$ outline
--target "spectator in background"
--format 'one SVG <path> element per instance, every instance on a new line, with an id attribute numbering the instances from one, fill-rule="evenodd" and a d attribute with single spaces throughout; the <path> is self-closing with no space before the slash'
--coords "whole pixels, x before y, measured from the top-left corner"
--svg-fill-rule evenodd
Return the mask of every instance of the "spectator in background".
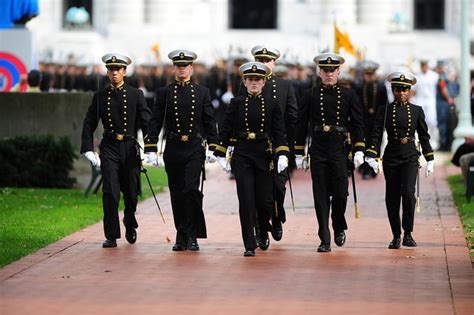
<path id="1" fill-rule="evenodd" d="M 352 89 L 353 87 L 353 79 L 349 73 L 347 72 L 341 72 L 339 77 L 338 82 L 339 85 L 349 89 Z"/>
<path id="2" fill-rule="evenodd" d="M 19 82 L 13 86 L 12 87 L 9 92 L 22 92 L 22 87 L 27 81 L 27 75 L 23 74 L 21 74 L 20 77 Z"/>
<path id="3" fill-rule="evenodd" d="M 412 87 L 412 92 L 413 98 L 412 103 L 422 106 L 426 118 L 426 122 L 428 126 L 429 133 L 431 137 L 430 141 L 432 149 L 436 151 L 439 147 L 439 137 L 436 100 L 437 91 L 436 93 L 439 76 L 437 73 L 429 69 L 428 62 L 427 60 L 421 60 L 420 62 L 421 72 L 417 74 L 417 84 Z"/>
<path id="4" fill-rule="evenodd" d="M 387 104 L 387 91 L 384 82 L 378 79 L 376 72 L 379 67 L 379 64 L 370 60 L 364 60 L 361 65 L 363 73 L 362 80 L 356 87 L 355 90 L 360 99 L 362 105 L 364 129 L 364 134 L 367 140 L 372 133 L 377 110 L 381 106 Z M 377 175 L 369 165 L 365 161 L 359 169 L 363 179 L 375 178 Z"/>
<path id="5" fill-rule="evenodd" d="M 470 74 L 471 82 L 471 116 L 474 117 L 474 71 L 471 71 L 471 76 Z"/>
<path id="6" fill-rule="evenodd" d="M 37 93 L 41 92 L 40 87 L 41 77 L 41 73 L 37 70 L 31 70 L 28 74 L 27 78 L 27 82 L 28 86 L 26 90 L 26 92 L 32 92 Z"/>
<path id="7" fill-rule="evenodd" d="M 53 78 L 54 70 L 54 64 L 50 63 L 40 62 L 39 65 L 39 70 L 41 74 L 40 89 L 43 92 L 49 92 L 49 91 L 51 87 Z"/>
<path id="8" fill-rule="evenodd" d="M 467 177 L 470 163 L 474 161 L 474 137 L 466 137 L 464 143 L 455 152 L 451 161 L 455 165 L 460 167 L 463 175 L 464 181 L 467 185 Z"/>
<path id="9" fill-rule="evenodd" d="M 448 89 L 448 78 L 447 73 L 445 69 L 445 65 L 443 61 L 438 61 L 435 70 L 439 76 L 436 89 L 436 106 L 437 118 L 439 134 L 440 149 L 444 151 L 449 151 L 448 134 L 448 129 L 449 107 L 455 105 L 454 100 L 450 95 Z"/>

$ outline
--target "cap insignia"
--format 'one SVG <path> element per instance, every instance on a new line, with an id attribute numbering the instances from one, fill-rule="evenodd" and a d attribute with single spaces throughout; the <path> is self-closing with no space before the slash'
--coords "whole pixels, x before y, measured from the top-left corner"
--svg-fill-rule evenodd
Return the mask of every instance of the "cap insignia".
<path id="1" fill-rule="evenodd" d="M 267 53 L 267 49 L 265 48 L 264 47 L 262 51 L 265 55 Z"/>
<path id="2" fill-rule="evenodd" d="M 112 60 L 111 58 L 112 62 L 116 62 L 117 59 L 116 56 L 112 56 Z"/>
<path id="3" fill-rule="evenodd" d="M 257 70 L 257 66 L 255 65 L 252 66 L 252 71 L 256 72 L 255 71 Z"/>
<path id="4" fill-rule="evenodd" d="M 327 63 L 330 64 L 332 63 L 332 58 L 330 57 L 327 58 Z"/>
<path id="5" fill-rule="evenodd" d="M 405 80 L 405 75 L 401 74 L 403 75 L 400 75 L 400 80 L 403 81 Z"/>
<path id="6" fill-rule="evenodd" d="M 180 52 L 179 57 L 181 58 L 179 59 L 184 59 L 185 54 L 183 53 L 185 52 Z"/>

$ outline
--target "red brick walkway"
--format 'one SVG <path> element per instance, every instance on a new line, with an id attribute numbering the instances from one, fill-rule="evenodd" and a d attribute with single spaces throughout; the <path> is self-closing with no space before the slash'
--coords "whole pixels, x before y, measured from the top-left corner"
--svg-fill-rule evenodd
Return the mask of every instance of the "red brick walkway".
<path id="1" fill-rule="evenodd" d="M 383 175 L 372 181 L 357 180 L 361 219 L 354 219 L 352 200 L 348 205 L 348 241 L 343 248 L 333 247 L 333 252 L 325 254 L 315 252 L 318 244 L 316 219 L 313 211 L 309 173 L 297 172 L 293 178 L 296 212 L 291 211 L 288 197 L 287 216 L 288 220 L 284 227 L 284 239 L 280 242 L 272 242 L 268 252 L 257 251 L 256 257 L 244 259 L 240 231 L 235 184 L 220 170 L 214 169 L 209 172 L 205 190 L 205 208 L 209 238 L 200 241 L 201 251 L 177 253 L 171 251 L 174 234 L 168 193 L 158 196 L 168 223 L 163 224 L 151 199 L 140 204 L 138 218 L 140 225 L 137 244 L 131 246 L 121 239 L 116 249 L 101 249 L 103 237 L 101 223 L 91 226 L 0 270 L 0 313 L 4 315 L 15 314 L 301 314 L 441 314 L 472 315 L 474 296 L 473 272 L 462 230 L 445 178 L 447 174 L 459 170 L 438 166 L 434 177 L 422 181 L 422 213 L 416 217 L 414 236 L 420 246 L 414 249 L 387 250 L 391 235 L 385 212 Z"/>

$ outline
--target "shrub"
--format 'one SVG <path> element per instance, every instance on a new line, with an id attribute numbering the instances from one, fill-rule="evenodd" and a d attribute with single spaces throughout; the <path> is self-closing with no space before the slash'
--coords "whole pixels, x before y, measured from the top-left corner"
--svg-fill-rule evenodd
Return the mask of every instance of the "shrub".
<path id="1" fill-rule="evenodd" d="M 20 136 L 13 138 L 4 140 L 0 140 L 0 187 L 34 187 L 57 188 L 71 188 L 75 181 L 75 179 L 68 176 L 73 167 L 73 160 L 77 157 L 74 151 L 70 141 L 67 137 L 55 137 L 51 135 L 41 135 L 39 136 Z"/>

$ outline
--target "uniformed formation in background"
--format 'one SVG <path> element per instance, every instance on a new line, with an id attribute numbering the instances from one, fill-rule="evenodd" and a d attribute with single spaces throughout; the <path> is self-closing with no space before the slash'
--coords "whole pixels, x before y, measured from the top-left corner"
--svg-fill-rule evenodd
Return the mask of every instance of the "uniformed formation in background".
<path id="1" fill-rule="evenodd" d="M 269 232 L 276 242 L 282 239 L 286 213 L 284 204 L 293 169 L 310 169 L 319 240 L 318 252 L 330 252 L 332 240 L 339 247 L 344 246 L 348 227 L 345 217 L 347 204 L 349 174 L 354 179 L 354 169 L 358 169 L 365 180 L 378 176 L 383 132 L 388 134 L 388 143 L 383 158 L 386 208 L 393 236 L 388 247 L 393 249 L 418 246 L 412 236 L 416 204 L 415 187 L 419 180 L 420 154 L 426 161 L 425 176 L 433 174 L 433 154 L 424 107 L 409 102 L 411 88 L 416 86 L 417 78 L 407 71 L 393 72 L 387 78 L 389 89 L 376 76 L 378 65 L 370 60 L 361 64 L 363 78 L 353 89 L 341 74 L 341 67 L 345 61 L 342 56 L 332 53 L 319 54 L 314 58 L 317 80 L 291 82 L 277 75 L 285 71 L 277 64 L 281 54 L 275 47 L 260 45 L 250 50 L 256 61 L 239 60 L 234 73 L 221 82 L 218 75 L 207 77 L 208 81 L 222 85 L 217 89 L 209 89 L 195 80 L 197 53 L 178 48 L 167 55 L 173 64 L 173 81 L 160 82 L 153 102 L 147 105 L 143 90 L 132 86 L 126 75 L 127 67 L 132 61 L 127 56 L 117 53 L 106 54 L 103 58 L 107 70 L 108 84 L 97 82 L 100 89 L 95 93 L 84 121 L 81 152 L 94 166 L 102 168 L 105 247 L 116 247 L 121 236 L 118 210 L 121 191 L 125 202 L 124 221 L 126 241 L 136 243 L 138 223 L 135 217 L 140 171 L 143 167 L 137 133 L 141 128 L 144 141 L 144 163 L 159 167 L 164 166 L 167 171 L 176 236 L 172 251 L 199 251 L 198 239 L 207 237 L 203 196 L 206 163 L 217 162 L 222 169 L 235 174 L 244 256 L 255 256 L 255 249 L 267 250 L 270 245 Z M 100 120 L 105 130 L 98 154 L 94 151 L 92 138 Z M 388 91 L 393 92 L 393 101 L 388 100 Z"/>

